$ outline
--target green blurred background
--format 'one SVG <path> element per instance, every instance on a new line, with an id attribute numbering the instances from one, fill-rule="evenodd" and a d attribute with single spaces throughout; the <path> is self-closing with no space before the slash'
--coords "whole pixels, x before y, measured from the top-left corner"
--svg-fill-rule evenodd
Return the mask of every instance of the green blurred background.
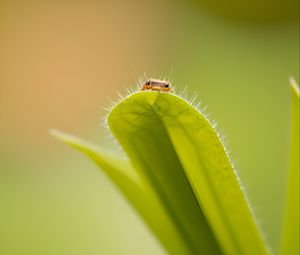
<path id="1" fill-rule="evenodd" d="M 144 72 L 150 77 L 158 78 L 168 74 L 174 69 L 171 77 L 179 92 L 186 86 L 190 96 L 197 94 L 219 125 L 219 131 L 226 135 L 231 154 L 253 206 L 256 215 L 273 250 L 278 251 L 289 153 L 290 119 L 290 100 L 288 76 L 292 75 L 299 80 L 299 5 L 297 0 L 232 0 L 224 2 L 220 0 L 178 1 L 163 0 L 145 1 L 18 1 L 0 0 L 0 255 L 32 255 L 157 254 L 165 254 L 163 249 L 117 190 L 97 167 L 76 152 L 49 136 L 48 128 L 54 127 L 77 134 L 92 141 L 108 144 L 107 140 L 100 127 L 100 117 L 106 115 L 102 107 L 111 104 L 108 98 L 117 99 L 117 90 L 124 94 L 127 87 L 133 87 Z"/>

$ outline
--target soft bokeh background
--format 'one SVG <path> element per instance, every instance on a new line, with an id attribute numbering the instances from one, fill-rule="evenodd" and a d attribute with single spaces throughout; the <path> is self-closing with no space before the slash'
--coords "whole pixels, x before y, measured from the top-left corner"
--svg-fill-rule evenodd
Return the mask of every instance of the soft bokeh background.
<path id="1" fill-rule="evenodd" d="M 275 252 L 278 248 L 288 161 L 290 122 L 290 99 L 287 76 L 292 75 L 299 80 L 298 0 L 292 0 L 232 0 L 224 2 L 220 0 L 178 1 L 163 0 L 145 1 L 52 1 L 48 0 L 32 1 L 0 0 L 0 255 L 24 255 L 165 254 L 162 248 L 135 213 L 103 173 L 84 157 L 49 136 L 47 128 L 54 127 L 71 132 L 98 143 L 105 139 L 99 126 L 100 118 L 106 113 L 101 107 L 111 104 L 108 98 L 117 99 L 117 90 L 125 94 L 125 87 L 132 87 L 144 72 L 153 77 L 168 75 L 173 69 L 172 78 L 179 91 L 187 86 L 190 95 L 197 93 L 219 124 L 219 130 L 226 135 L 232 156 L 269 243 Z"/>

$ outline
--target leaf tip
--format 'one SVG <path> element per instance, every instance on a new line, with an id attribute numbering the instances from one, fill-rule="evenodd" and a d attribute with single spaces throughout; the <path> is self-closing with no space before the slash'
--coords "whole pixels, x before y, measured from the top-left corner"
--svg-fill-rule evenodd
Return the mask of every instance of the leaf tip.
<path id="1" fill-rule="evenodd" d="M 53 128 L 49 128 L 48 133 L 49 131 L 49 134 L 56 138 L 60 138 L 62 136 L 63 132 L 57 129 Z"/>
<path id="2" fill-rule="evenodd" d="M 299 91 L 299 86 L 294 77 L 290 76 L 289 79 L 290 85 L 293 92 L 299 97 L 300 92 Z"/>
<path id="3" fill-rule="evenodd" d="M 67 133 L 66 133 L 60 130 L 54 128 L 50 128 L 49 131 L 50 135 L 51 135 L 55 138 L 65 143 L 72 145 L 74 142 L 75 141 L 80 139 L 75 136 Z"/>

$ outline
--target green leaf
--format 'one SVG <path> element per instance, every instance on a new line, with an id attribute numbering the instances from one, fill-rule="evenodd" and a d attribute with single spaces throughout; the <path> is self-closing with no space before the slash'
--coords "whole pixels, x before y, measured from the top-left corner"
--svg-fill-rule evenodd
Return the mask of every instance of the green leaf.
<path id="1" fill-rule="evenodd" d="M 108 123 L 113 133 L 122 146 L 136 169 L 151 185 L 168 212 L 170 218 L 175 222 L 182 233 L 185 241 L 189 246 L 192 254 L 219 254 L 221 249 L 224 254 L 269 254 L 263 241 L 248 203 L 222 143 L 217 133 L 204 116 L 184 100 L 169 93 L 147 92 L 138 92 L 124 99 L 113 108 L 108 117 Z"/>
<path id="2" fill-rule="evenodd" d="M 297 255 L 299 254 L 299 87 L 295 80 L 291 79 L 292 105 L 292 132 L 291 155 L 291 161 L 288 179 L 288 186 L 285 212 L 283 233 L 283 237 L 281 254 L 284 255 L 286 254 Z"/>
<path id="3" fill-rule="evenodd" d="M 182 255 L 189 254 L 240 254 L 259 255 L 268 254 L 267 248 L 263 241 L 248 203 L 239 181 L 233 169 L 225 149 L 217 133 L 207 119 L 191 105 L 182 99 L 172 94 L 146 91 L 135 93 L 127 97 L 114 106 L 108 116 L 108 125 L 128 156 L 128 159 L 121 159 L 112 152 L 83 141 L 78 138 L 55 131 L 54 135 L 86 154 L 100 166 L 120 189 L 140 214 L 148 225 L 170 254 Z"/>
<path id="4" fill-rule="evenodd" d="M 131 204 L 138 212 L 141 215 L 145 222 L 164 246 L 168 250 L 170 254 L 182 255 L 183 254 L 189 254 L 189 249 L 183 241 L 182 235 L 170 219 L 160 202 L 154 194 L 151 188 L 144 179 L 143 181 L 127 159 L 121 158 L 115 155 L 110 151 L 72 135 L 62 132 L 58 130 L 52 129 L 51 132 L 52 135 L 80 151 L 85 154 L 95 162 L 110 178 L 116 185 Z"/>

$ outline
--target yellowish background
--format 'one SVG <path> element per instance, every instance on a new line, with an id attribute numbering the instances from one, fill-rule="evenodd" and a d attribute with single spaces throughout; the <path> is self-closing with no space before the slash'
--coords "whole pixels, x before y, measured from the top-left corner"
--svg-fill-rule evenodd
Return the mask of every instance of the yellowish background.
<path id="1" fill-rule="evenodd" d="M 2 1 L 0 6 L 0 255 L 26 255 L 161 254 L 165 254 L 162 248 L 112 184 L 93 164 L 79 154 L 56 141 L 48 133 L 48 129 L 54 127 L 74 133 L 98 143 L 107 144 L 107 140 L 100 127 L 100 117 L 106 115 L 102 107 L 110 104 L 110 99 L 118 99 L 117 90 L 124 94 L 127 88 L 133 87 L 144 72 L 149 76 L 158 78 L 168 74 L 174 69 L 171 76 L 179 92 L 186 86 L 190 95 L 197 94 L 219 125 L 219 130 L 225 134 L 236 165 L 259 220 L 272 249 L 276 251 L 278 247 L 289 152 L 290 108 L 288 81 L 289 74 L 299 78 L 298 2 L 293 0 L 281 1 L 244 1 L 230 0 L 226 5 L 221 1 L 81 1 Z"/>

